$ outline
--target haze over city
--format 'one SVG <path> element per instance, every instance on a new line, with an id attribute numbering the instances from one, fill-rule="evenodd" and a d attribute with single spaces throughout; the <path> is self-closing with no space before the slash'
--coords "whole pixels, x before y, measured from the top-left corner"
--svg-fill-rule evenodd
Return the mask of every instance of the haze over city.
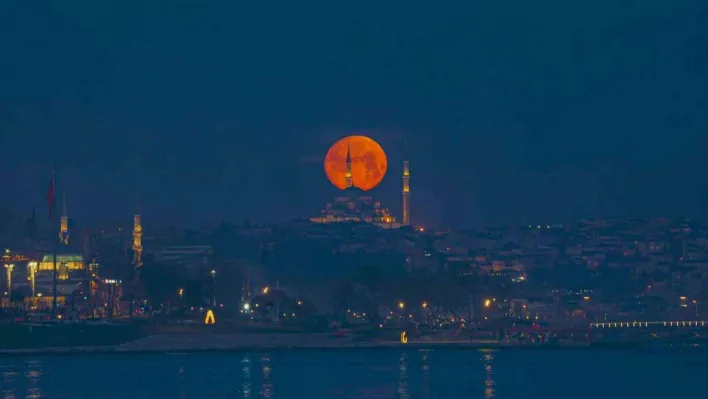
<path id="1" fill-rule="evenodd" d="M 3 88 L 0 94 L 0 141 L 6 149 L 0 179 L 16 193 L 0 198 L 0 204 L 25 216 L 42 203 L 53 158 L 58 163 L 60 189 L 67 191 L 71 216 L 86 225 L 114 220 L 119 213 L 129 214 L 138 195 L 148 223 L 197 225 L 224 220 L 270 222 L 311 215 L 335 192 L 323 174 L 322 161 L 328 147 L 343 135 L 362 133 L 379 141 L 390 157 L 390 170 L 376 196 L 400 215 L 400 172 L 404 142 L 408 140 L 418 221 L 431 226 L 456 229 L 494 223 L 562 221 L 576 217 L 624 214 L 708 217 L 705 95 L 708 91 L 707 15 L 703 1 L 602 1 L 585 4 L 557 1 L 537 3 L 515 0 L 499 4 L 487 2 L 448 2 L 433 7 L 421 2 L 358 3 L 356 7 L 324 2 L 279 4 L 276 12 L 268 3 L 174 2 L 169 7 L 131 2 L 87 2 L 61 3 L 5 2 L 0 8 L 1 35 Z"/>

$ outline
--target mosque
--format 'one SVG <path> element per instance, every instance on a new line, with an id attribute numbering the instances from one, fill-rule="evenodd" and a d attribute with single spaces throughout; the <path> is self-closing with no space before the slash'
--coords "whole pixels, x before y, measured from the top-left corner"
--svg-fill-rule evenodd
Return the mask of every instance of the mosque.
<path id="1" fill-rule="evenodd" d="M 327 202 L 320 215 L 310 218 L 311 223 L 325 223 L 362 222 L 369 223 L 385 229 L 393 229 L 410 225 L 410 179 L 409 164 L 407 159 L 403 162 L 402 191 L 402 221 L 398 222 L 392 214 L 370 195 L 364 191 L 354 186 L 352 171 L 352 162 L 350 148 L 348 144 L 346 156 L 346 187 L 342 190 L 343 194 L 335 197 L 333 201 Z"/>
<path id="2" fill-rule="evenodd" d="M 102 279 L 99 275 L 99 264 L 94 260 L 88 262 L 84 253 L 74 245 L 70 245 L 69 218 L 67 213 L 66 200 L 64 195 L 59 228 L 59 244 L 53 252 L 45 254 L 36 261 L 28 259 L 26 263 L 27 279 L 23 278 L 21 270 L 16 270 L 13 264 L 6 264 L 7 274 L 4 284 L 8 292 L 4 295 L 9 296 L 12 291 L 27 292 L 23 295 L 33 300 L 33 306 L 44 308 L 50 308 L 54 301 L 54 286 L 56 278 L 56 303 L 60 305 L 72 302 L 77 294 L 95 304 L 116 303 L 121 294 L 120 281 L 111 279 Z M 143 232 L 140 214 L 136 211 L 133 219 L 133 265 L 138 271 L 142 265 L 142 238 Z M 114 305 L 112 310 L 118 310 Z"/>
<path id="3" fill-rule="evenodd" d="M 59 243 L 56 251 L 57 287 L 57 303 L 64 303 L 76 291 L 80 291 L 82 283 L 86 281 L 86 271 L 88 266 L 81 251 L 70 246 L 69 219 L 67 212 L 66 199 L 65 194 L 63 198 L 62 215 L 60 220 Z M 41 261 L 27 265 L 31 291 L 39 295 L 43 304 L 50 306 L 53 300 L 53 275 L 55 262 L 54 253 L 44 254 Z M 93 263 L 91 267 L 97 267 Z"/>

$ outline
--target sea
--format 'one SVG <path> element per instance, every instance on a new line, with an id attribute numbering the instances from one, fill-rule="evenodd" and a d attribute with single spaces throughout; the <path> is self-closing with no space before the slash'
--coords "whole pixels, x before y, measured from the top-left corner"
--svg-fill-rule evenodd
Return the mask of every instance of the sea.
<path id="1" fill-rule="evenodd" d="M 93 399 L 186 398 L 291 398 L 295 399 L 346 398 L 376 399 L 381 398 L 495 398 L 504 399 L 631 398 L 708 397 L 708 355 L 705 351 L 679 350 L 644 351 L 634 350 L 474 350 L 470 349 L 418 350 L 368 350 L 305 350 L 250 352 L 126 355 L 100 355 L 0 358 L 0 399 L 41 398 Z"/>

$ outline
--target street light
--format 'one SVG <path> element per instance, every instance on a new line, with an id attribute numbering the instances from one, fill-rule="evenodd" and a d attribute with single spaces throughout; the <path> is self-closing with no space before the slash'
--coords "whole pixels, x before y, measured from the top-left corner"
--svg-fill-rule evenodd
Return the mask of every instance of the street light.
<path id="1" fill-rule="evenodd" d="M 115 306 L 116 300 L 116 288 L 120 285 L 121 281 L 113 279 L 106 279 L 102 282 L 107 285 L 109 297 L 108 298 L 108 315 L 111 319 L 115 316 L 116 312 Z"/>
<path id="2" fill-rule="evenodd" d="M 14 264 L 6 264 L 3 266 L 5 266 L 7 273 L 7 286 L 8 300 L 8 304 L 11 300 L 12 292 L 12 273 L 14 268 Z"/>
<path id="3" fill-rule="evenodd" d="M 212 278 L 212 306 L 215 307 L 216 307 L 216 287 L 215 280 L 216 272 L 213 268 L 210 272 L 210 274 Z"/>
<path id="4" fill-rule="evenodd" d="M 33 302 L 36 295 L 35 286 L 35 278 L 37 270 L 38 263 L 36 262 L 29 262 L 28 265 L 29 281 L 30 279 L 31 291 L 33 300 Z"/>
<path id="5" fill-rule="evenodd" d="M 35 278 L 37 270 L 38 263 L 36 262 L 29 262 L 28 265 L 28 271 L 29 275 L 28 277 L 30 281 L 31 289 L 31 305 L 32 307 L 36 306 L 35 299 L 36 301 L 36 293 Z"/>
<path id="6" fill-rule="evenodd" d="M 401 309 L 403 309 L 405 306 L 404 302 L 400 301 L 398 304 L 398 307 Z"/>

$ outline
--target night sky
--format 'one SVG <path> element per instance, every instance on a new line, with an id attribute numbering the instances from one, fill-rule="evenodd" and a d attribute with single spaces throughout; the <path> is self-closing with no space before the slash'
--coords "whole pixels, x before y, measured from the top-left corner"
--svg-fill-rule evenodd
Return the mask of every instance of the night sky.
<path id="1" fill-rule="evenodd" d="M 91 225 L 130 216 L 139 195 L 146 223 L 189 225 L 244 220 L 268 222 L 315 214 L 336 192 L 324 175 L 322 161 L 329 146 L 340 137 L 358 132 L 378 140 L 389 155 L 389 173 L 373 194 L 400 216 L 400 178 L 404 141 L 409 141 L 414 222 L 432 226 L 459 228 L 495 223 L 550 223 L 577 217 L 627 214 L 708 217 L 708 3 L 704 0 L 569 0 L 359 1 L 138 1 L 59 1 L 5 0 L 0 2 L 0 143 L 3 149 L 1 206 L 25 215 L 34 206 L 46 216 L 45 196 L 53 158 L 57 158 L 59 189 L 66 188 L 70 214 L 78 223 Z"/>

